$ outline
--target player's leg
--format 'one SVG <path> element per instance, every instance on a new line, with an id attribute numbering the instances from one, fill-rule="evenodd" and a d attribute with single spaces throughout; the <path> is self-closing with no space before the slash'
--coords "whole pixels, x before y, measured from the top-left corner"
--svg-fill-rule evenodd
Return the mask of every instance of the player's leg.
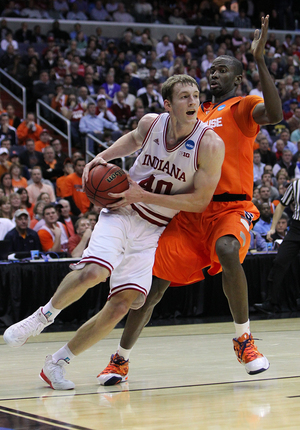
<path id="1" fill-rule="evenodd" d="M 269 361 L 257 350 L 250 332 L 250 327 L 248 309 L 248 288 L 245 274 L 240 262 L 240 253 L 241 243 L 233 236 L 227 235 L 219 238 L 216 242 L 216 252 L 222 267 L 222 277 L 223 289 L 228 301 L 229 305 L 235 325 L 236 331 L 236 338 L 233 339 L 234 348 L 238 361 L 244 365 L 248 374 L 256 374 L 264 371 L 269 368 Z"/>
<path id="2" fill-rule="evenodd" d="M 105 280 L 109 275 L 108 269 L 97 264 L 87 264 L 82 269 L 71 272 L 63 279 L 57 290 L 52 298 L 45 306 L 41 307 L 31 315 L 23 320 L 9 327 L 5 332 L 3 336 L 6 343 L 12 347 L 18 347 L 23 345 L 29 337 L 38 335 L 49 325 L 53 323 L 55 318 L 63 309 L 79 299 L 88 289 Z"/>
<path id="3" fill-rule="evenodd" d="M 129 364 L 129 356 L 132 349 L 139 337 L 141 332 L 150 319 L 156 304 L 160 301 L 170 282 L 154 277 L 149 294 L 144 305 L 137 310 L 130 310 L 126 322 L 122 336 L 116 353 L 112 355 L 108 366 L 96 377 L 101 385 L 114 385 L 118 383 L 126 381 L 128 378 Z"/>
<path id="4" fill-rule="evenodd" d="M 64 378 L 64 366 L 69 363 L 75 357 L 89 348 L 108 335 L 122 318 L 127 314 L 130 307 L 135 300 L 140 294 L 140 292 L 132 289 L 128 289 L 112 296 L 110 300 L 105 305 L 102 310 L 79 328 L 72 339 L 65 345 L 52 355 L 47 357 L 43 368 L 39 376 L 50 385 L 52 389 L 63 390 L 67 390 L 75 387 L 74 383 Z"/>

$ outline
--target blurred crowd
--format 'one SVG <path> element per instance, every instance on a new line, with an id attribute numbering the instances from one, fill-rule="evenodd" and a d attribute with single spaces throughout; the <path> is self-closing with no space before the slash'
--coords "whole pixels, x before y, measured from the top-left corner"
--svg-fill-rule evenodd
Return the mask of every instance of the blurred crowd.
<path id="1" fill-rule="evenodd" d="M 88 132 L 107 145 L 111 144 L 119 137 L 135 128 L 140 118 L 148 112 L 159 113 L 165 111 L 160 87 L 170 75 L 184 73 L 194 77 L 200 87 L 200 101 L 205 102 L 211 98 L 208 78 L 209 68 L 216 57 L 224 54 L 234 56 L 242 62 L 244 69 L 242 82 L 236 96 L 252 94 L 263 96 L 256 66 L 250 50 L 254 27 L 259 27 L 259 15 L 252 12 L 258 7 L 250 2 L 218 4 L 205 1 L 193 6 L 188 2 L 178 2 L 173 5 L 140 0 L 131 8 L 115 1 L 89 3 L 85 1 L 70 2 L 58 0 L 45 7 L 43 2 L 29 1 L 28 5 L 11 1 L 2 6 L 0 65 L 9 75 L 26 87 L 28 98 L 26 119 L 21 115 L 16 102 L 0 101 L 0 239 L 3 240 L 10 230 L 18 231 L 15 251 L 29 248 L 23 226 L 36 232 L 42 251 L 65 252 L 76 257 L 80 256 L 89 239 L 93 226 L 90 217 L 97 219 L 99 211 L 91 205 L 81 187 L 81 177 L 85 162 L 85 137 Z M 293 207 L 287 207 L 271 245 L 266 238 L 275 208 L 290 182 L 300 177 L 300 34 L 285 33 L 284 40 L 279 40 L 274 32 L 270 31 L 265 52 L 265 59 L 282 101 L 283 119 L 280 124 L 260 128 L 254 147 L 254 200 L 262 216 L 253 228 L 251 248 L 258 252 L 277 248 L 288 229 Z M 128 21 L 128 27 L 120 38 L 107 38 L 102 35 L 101 23 L 88 34 L 83 31 L 78 21 L 70 33 L 61 29 L 60 20 L 70 18 L 70 13 L 79 13 L 98 21 L 113 21 L 122 8 L 134 20 Z M 36 103 L 38 99 L 71 121 L 72 158 L 64 152 L 65 142 L 50 130 L 39 125 L 36 119 Z M 149 26 L 140 31 L 130 27 L 130 22 L 155 22 L 163 23 L 194 24 L 192 36 L 180 31 L 173 39 L 166 32 L 159 40 L 154 37 Z M 40 24 L 31 29 L 25 20 L 15 32 L 11 30 L 5 16 L 34 17 L 37 12 L 43 18 L 55 18 L 51 30 L 44 35 Z M 283 27 L 293 28 L 295 16 L 289 24 L 289 1 L 281 18 L 273 12 L 276 1 L 271 8 L 270 28 L 281 28 L 279 21 L 284 17 Z M 43 105 L 42 116 L 64 131 L 64 122 Z M 219 30 L 204 35 L 201 25 L 220 25 Z M 88 149 L 95 154 L 104 148 L 91 138 Z M 126 160 L 126 169 L 130 168 L 137 154 Z M 247 37 L 241 35 L 239 28 L 250 28 Z M 13 84 L 8 80 L 4 83 L 14 91 Z"/>

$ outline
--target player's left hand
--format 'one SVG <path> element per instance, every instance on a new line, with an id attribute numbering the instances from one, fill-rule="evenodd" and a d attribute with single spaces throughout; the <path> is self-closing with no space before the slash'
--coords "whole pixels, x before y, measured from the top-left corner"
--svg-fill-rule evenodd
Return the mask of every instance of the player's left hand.
<path id="1" fill-rule="evenodd" d="M 107 205 L 106 207 L 112 210 L 118 209 L 125 206 L 129 205 L 133 203 L 141 202 L 143 200 L 143 196 L 145 192 L 143 188 L 139 186 L 136 182 L 132 180 L 128 174 L 127 173 L 127 177 L 129 184 L 129 189 L 121 193 L 109 193 L 109 196 L 115 198 L 120 198 L 121 200 L 115 203 Z"/>
<path id="2" fill-rule="evenodd" d="M 269 15 L 265 16 L 267 17 L 262 17 L 261 20 L 261 33 L 257 28 L 254 33 L 254 38 L 251 45 L 251 51 L 255 59 L 261 59 L 263 56 L 268 35 L 269 19 Z"/>

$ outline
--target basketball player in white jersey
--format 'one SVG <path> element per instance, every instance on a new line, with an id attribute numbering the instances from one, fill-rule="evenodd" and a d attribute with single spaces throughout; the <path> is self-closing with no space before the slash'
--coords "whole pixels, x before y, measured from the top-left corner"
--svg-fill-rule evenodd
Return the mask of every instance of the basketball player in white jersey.
<path id="1" fill-rule="evenodd" d="M 224 157 L 224 143 L 216 133 L 197 119 L 197 113 L 199 105 L 199 91 L 195 80 L 187 75 L 176 75 L 171 77 L 163 84 L 162 93 L 166 114 L 147 114 L 140 120 L 137 128 L 119 139 L 110 147 L 97 156 L 86 166 L 83 176 L 83 183 L 87 182 L 89 169 L 98 164 L 105 164 L 111 160 L 131 154 L 141 149 L 140 154 L 130 170 L 129 189 L 122 193 L 111 196 L 121 197 L 121 201 L 111 205 L 109 209 L 103 209 L 91 237 L 88 248 L 84 252 L 82 259 L 62 281 L 51 300 L 29 317 L 9 327 L 4 334 L 4 340 L 12 347 L 22 346 L 31 335 L 36 336 L 47 326 L 52 323 L 61 310 L 78 300 L 88 289 L 100 283 L 110 276 L 110 291 L 108 300 L 102 310 L 79 328 L 72 339 L 58 351 L 46 357 L 46 361 L 40 375 L 53 389 L 63 390 L 75 388 L 75 384 L 64 378 L 64 366 L 72 359 L 105 337 L 127 313 L 131 309 L 137 309 L 143 305 L 151 287 L 154 258 L 159 238 L 169 221 L 181 210 L 193 212 L 202 212 L 210 202 L 221 175 L 221 168 Z"/>

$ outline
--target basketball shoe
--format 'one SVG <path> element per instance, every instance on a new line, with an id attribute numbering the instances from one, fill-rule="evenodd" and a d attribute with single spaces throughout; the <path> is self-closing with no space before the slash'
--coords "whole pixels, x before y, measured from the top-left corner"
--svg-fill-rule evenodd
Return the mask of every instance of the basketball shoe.
<path id="1" fill-rule="evenodd" d="M 64 378 L 65 370 L 63 365 L 67 362 L 64 360 L 59 360 L 59 362 L 55 363 L 52 358 L 52 355 L 48 355 L 46 358 L 44 367 L 40 373 L 40 378 L 49 384 L 52 389 L 57 390 L 70 390 L 75 388 L 75 384 L 71 381 Z"/>
<path id="2" fill-rule="evenodd" d="M 31 336 L 36 336 L 40 334 L 46 327 L 54 322 L 54 320 L 48 320 L 42 311 L 42 308 L 39 308 L 38 310 L 28 317 L 24 319 L 19 322 L 14 324 L 5 330 L 3 337 L 4 341 L 11 347 L 19 347 L 26 343 L 27 339 Z"/>
<path id="3" fill-rule="evenodd" d="M 238 360 L 242 365 L 243 363 L 248 374 L 252 375 L 260 373 L 268 369 L 270 365 L 266 357 L 260 353 L 254 343 L 253 338 L 251 334 L 244 333 L 241 337 L 233 339 L 234 350 L 236 354 Z"/>
<path id="4" fill-rule="evenodd" d="M 119 356 L 116 352 L 113 356 L 112 354 L 110 361 L 108 365 L 97 377 L 98 380 L 101 385 L 108 386 L 118 384 L 118 383 L 127 381 L 128 377 L 129 365 L 129 360 L 125 361 L 123 357 Z"/>

